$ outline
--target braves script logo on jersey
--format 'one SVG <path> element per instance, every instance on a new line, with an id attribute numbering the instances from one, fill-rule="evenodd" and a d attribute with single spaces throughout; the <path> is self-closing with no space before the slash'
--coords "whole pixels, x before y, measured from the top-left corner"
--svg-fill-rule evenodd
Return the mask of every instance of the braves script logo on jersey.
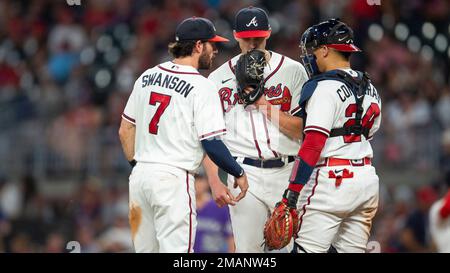
<path id="1" fill-rule="evenodd" d="M 272 86 L 268 88 L 265 88 L 264 92 L 268 101 L 273 105 L 280 105 L 280 111 L 289 111 L 291 103 L 292 98 L 291 93 L 288 87 L 286 86 L 283 87 L 281 83 L 276 86 Z M 219 95 L 221 99 L 223 111 L 226 113 L 230 111 L 233 106 L 237 103 L 239 104 L 243 104 L 243 101 L 239 99 L 237 92 L 233 92 L 233 89 L 228 87 L 224 87 L 219 90 Z"/>
<path id="2" fill-rule="evenodd" d="M 231 109 L 236 103 L 243 104 L 243 102 L 239 97 L 238 93 L 236 91 L 233 95 L 233 89 L 226 87 L 224 87 L 219 90 L 219 95 L 221 100 L 223 112 L 226 113 L 230 111 Z"/>
<path id="3" fill-rule="evenodd" d="M 256 17 L 257 16 L 253 17 L 251 21 L 247 24 L 246 25 L 248 28 L 250 25 L 254 25 L 252 26 L 257 27 L 258 25 L 256 18 Z"/>
<path id="4" fill-rule="evenodd" d="M 280 105 L 280 110 L 285 112 L 290 110 L 291 102 L 292 98 L 291 93 L 288 87 L 286 86 L 282 87 L 281 83 L 276 86 L 272 86 L 269 88 L 265 88 L 265 93 L 269 102 L 273 105 Z"/>

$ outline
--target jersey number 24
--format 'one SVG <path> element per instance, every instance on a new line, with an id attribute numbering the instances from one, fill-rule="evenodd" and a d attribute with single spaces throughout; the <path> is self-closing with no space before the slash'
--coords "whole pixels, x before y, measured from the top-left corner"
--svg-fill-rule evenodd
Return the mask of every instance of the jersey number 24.
<path id="1" fill-rule="evenodd" d="M 153 92 L 151 92 L 149 102 L 150 105 L 156 105 L 156 103 L 160 103 L 154 115 L 149 124 L 149 133 L 152 134 L 157 135 L 158 131 L 158 124 L 160 120 L 161 117 L 168 106 L 170 102 L 171 98 L 171 96 L 159 93 Z"/>
<path id="2" fill-rule="evenodd" d="M 369 132 L 373 125 L 375 120 L 380 114 L 380 109 L 378 104 L 376 103 L 371 103 L 371 104 L 365 114 L 362 118 L 361 124 L 363 128 L 367 128 Z M 355 115 L 357 111 L 357 104 L 351 104 L 346 108 L 345 115 L 347 117 L 353 117 L 354 113 Z M 359 142 L 361 141 L 361 135 L 351 135 L 347 136 L 343 136 L 344 138 L 344 142 L 346 143 Z M 344 125 L 344 127 L 348 127 L 354 125 L 357 121 L 353 118 L 347 121 Z"/>

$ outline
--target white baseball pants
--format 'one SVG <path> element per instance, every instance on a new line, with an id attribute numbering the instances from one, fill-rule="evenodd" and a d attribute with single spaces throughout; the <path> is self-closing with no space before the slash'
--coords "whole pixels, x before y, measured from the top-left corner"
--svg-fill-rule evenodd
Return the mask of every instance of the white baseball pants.
<path id="1" fill-rule="evenodd" d="M 276 203 L 281 201 L 284 190 L 289 186 L 289 178 L 294 162 L 292 162 L 280 168 L 262 168 L 241 164 L 247 174 L 249 186 L 247 195 L 234 206 L 229 206 L 230 210 L 230 215 L 236 248 L 236 252 L 241 253 L 287 252 L 291 250 L 293 242 L 284 248 L 278 251 L 266 251 L 264 245 L 264 237 L 263 232 L 265 223 L 273 211 Z M 239 188 L 233 190 L 234 178 L 229 175 L 227 180 L 228 186 L 231 190 L 232 194 L 236 196 L 240 192 Z"/>
<path id="2" fill-rule="evenodd" d="M 129 215 L 133 241 L 136 252 L 164 253 L 186 253 L 193 252 L 193 244 L 195 240 L 196 223 L 196 206 L 194 182 L 194 177 L 186 171 L 175 167 L 161 164 L 157 164 L 143 163 L 139 162 L 134 168 L 130 176 L 129 193 L 130 210 Z"/>
<path id="3" fill-rule="evenodd" d="M 332 245 L 339 252 L 365 252 L 373 219 L 378 208 L 379 190 L 379 179 L 372 165 L 358 166 L 350 166 L 326 166 L 315 169 L 309 181 L 302 190 L 299 199 L 300 228 L 295 242 L 307 252 L 327 252 Z M 334 178 L 330 178 L 330 170 L 336 175 L 342 174 L 342 169 L 347 169 L 354 177 L 342 179 L 341 184 Z"/>

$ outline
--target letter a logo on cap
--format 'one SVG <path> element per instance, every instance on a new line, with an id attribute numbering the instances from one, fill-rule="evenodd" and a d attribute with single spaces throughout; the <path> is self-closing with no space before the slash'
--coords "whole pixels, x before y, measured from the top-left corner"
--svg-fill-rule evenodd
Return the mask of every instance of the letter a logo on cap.
<path id="1" fill-rule="evenodd" d="M 246 25 L 248 28 L 251 24 L 252 25 L 256 27 L 258 26 L 257 19 L 256 21 L 256 17 L 257 16 L 253 17 L 251 21 L 247 24 Z"/>

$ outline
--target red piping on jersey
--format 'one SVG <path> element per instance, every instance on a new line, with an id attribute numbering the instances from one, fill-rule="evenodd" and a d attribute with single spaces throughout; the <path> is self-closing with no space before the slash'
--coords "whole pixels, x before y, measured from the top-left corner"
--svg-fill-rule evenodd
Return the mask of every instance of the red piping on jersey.
<path id="1" fill-rule="evenodd" d="M 163 67 L 159 65 L 158 64 L 158 68 L 164 71 L 170 72 L 176 74 L 180 74 L 195 75 L 200 75 L 200 73 L 196 72 L 184 72 L 174 71 Z"/>
<path id="2" fill-rule="evenodd" d="M 212 135 L 224 132 L 226 132 L 226 129 L 221 129 L 223 130 L 219 130 L 205 134 L 200 136 L 200 140 L 207 138 Z"/>
<path id="3" fill-rule="evenodd" d="M 263 114 L 264 127 L 266 135 L 267 143 L 269 149 L 271 150 L 275 157 L 278 157 L 278 154 L 271 148 L 270 143 L 270 137 L 268 131 L 267 126 L 266 122 L 267 123 L 266 117 Z"/>
<path id="4" fill-rule="evenodd" d="M 188 249 L 187 253 L 190 253 L 191 248 L 192 234 L 192 207 L 191 203 L 192 203 L 191 197 L 189 191 L 189 180 L 188 173 L 186 170 L 186 180 L 187 192 L 189 199 L 189 207 L 190 211 L 189 218 L 189 240 Z"/>
<path id="5" fill-rule="evenodd" d="M 229 67 L 233 74 L 235 74 L 235 71 L 232 65 L 231 60 L 231 58 L 228 62 Z"/>
<path id="6" fill-rule="evenodd" d="M 312 197 L 315 193 L 315 190 L 318 184 L 318 180 L 319 174 L 320 169 L 318 169 L 316 173 L 315 184 L 312 190 L 311 194 L 308 198 L 307 201 L 307 203 L 303 205 L 302 210 L 302 215 L 300 216 L 300 220 L 298 232 L 300 232 L 303 220 L 303 216 L 305 215 L 306 211 L 306 206 L 309 205 Z"/>
<path id="7" fill-rule="evenodd" d="M 282 57 L 279 64 L 278 65 L 274 71 L 264 79 L 264 83 L 268 81 L 279 69 L 284 61 L 284 57 L 285 58 L 283 55 Z"/>
<path id="8" fill-rule="evenodd" d="M 311 130 L 320 131 L 318 132 L 326 133 L 328 136 L 330 133 L 330 131 L 322 127 L 316 126 L 306 126 L 304 129 L 304 131 Z"/>
<path id="9" fill-rule="evenodd" d="M 124 113 L 122 113 L 122 117 L 129 121 L 132 121 L 130 122 L 135 123 L 135 119 L 132 118 L 128 116 Z"/>
<path id="10" fill-rule="evenodd" d="M 255 127 L 252 113 L 250 110 L 249 115 L 250 113 L 250 117 L 252 128 L 253 136 L 256 149 L 257 149 L 259 158 L 262 158 L 262 156 L 260 148 L 257 140 L 256 137 Z"/>

